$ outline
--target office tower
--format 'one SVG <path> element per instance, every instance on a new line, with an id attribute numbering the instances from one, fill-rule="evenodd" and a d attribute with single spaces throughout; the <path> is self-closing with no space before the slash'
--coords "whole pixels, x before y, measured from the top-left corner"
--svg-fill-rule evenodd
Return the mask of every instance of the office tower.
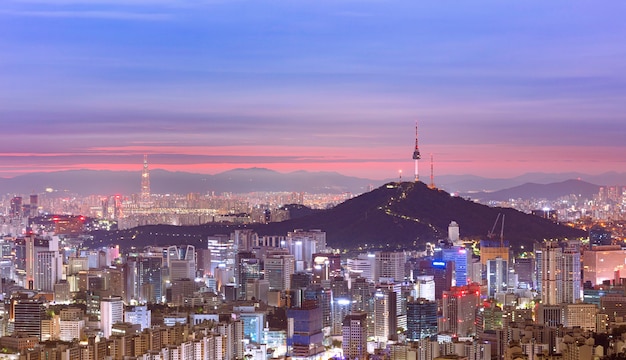
<path id="1" fill-rule="evenodd" d="M 359 313 L 355 313 L 345 316 L 342 323 L 342 345 L 343 355 L 346 359 L 355 360 L 363 360 L 367 359 L 367 315 L 364 311 Z"/>
<path id="2" fill-rule="evenodd" d="M 154 303 L 158 303 L 162 302 L 163 294 L 162 286 L 163 284 L 162 278 L 163 256 L 158 256 L 141 255 L 136 258 L 137 274 L 135 294 L 138 294 L 138 297 L 141 303 L 149 302 Z"/>
<path id="3" fill-rule="evenodd" d="M 38 195 L 36 194 L 31 194 L 30 197 L 30 217 L 34 217 L 38 216 Z"/>
<path id="4" fill-rule="evenodd" d="M 397 303 L 398 301 L 396 292 L 393 291 L 387 288 L 378 288 L 373 296 L 374 302 L 373 320 L 374 326 L 374 333 L 375 341 L 380 342 L 386 342 L 389 340 L 394 340 L 396 336 L 397 322 Z"/>
<path id="5" fill-rule="evenodd" d="M 105 197 L 101 199 L 101 207 L 102 219 L 109 219 L 109 198 L 107 197 Z"/>
<path id="6" fill-rule="evenodd" d="M 471 252 L 466 249 L 466 248 L 458 246 L 452 246 L 443 248 L 435 252 L 435 259 L 441 262 L 454 262 L 455 276 L 453 286 L 463 286 L 468 284 L 468 279 L 470 279 L 471 262 Z"/>
<path id="7" fill-rule="evenodd" d="M 351 311 L 351 300 L 347 297 L 338 297 L 340 298 L 333 297 L 331 317 L 332 317 L 331 336 L 337 336 L 342 334 L 342 326 L 343 320 Z"/>
<path id="8" fill-rule="evenodd" d="M 529 289 L 534 289 L 534 269 L 535 267 L 533 258 L 529 257 L 527 258 L 515 258 L 513 265 L 515 274 L 517 274 L 518 278 L 518 284 L 520 288 Z"/>
<path id="9" fill-rule="evenodd" d="M 10 218 L 13 220 L 21 220 L 23 216 L 23 208 L 22 197 L 16 196 L 17 197 L 13 197 L 10 201 Z"/>
<path id="10" fill-rule="evenodd" d="M 362 312 L 371 313 L 372 307 L 372 294 L 374 290 L 374 285 L 368 281 L 364 278 L 359 277 L 353 280 L 352 285 L 350 289 L 350 297 L 352 301 L 352 312 Z"/>
<path id="11" fill-rule="evenodd" d="M 287 319 L 288 323 L 287 340 L 288 355 L 292 357 L 307 358 L 318 356 L 325 351 L 323 344 L 322 319 L 322 309 L 316 305 L 314 301 L 304 301 L 301 308 L 291 308 L 287 309 Z"/>
<path id="12" fill-rule="evenodd" d="M 296 269 L 300 271 L 313 266 L 313 254 L 324 251 L 326 248 L 326 233 L 320 230 L 314 230 L 306 231 L 299 229 L 287 233 L 286 246 L 289 251 L 294 257 L 296 264 Z"/>
<path id="13" fill-rule="evenodd" d="M 506 291 L 508 282 L 508 263 L 503 259 L 498 257 L 498 258 L 491 260 L 487 260 L 487 273 L 488 295 L 490 297 L 494 297 L 496 293 L 502 292 Z"/>
<path id="14" fill-rule="evenodd" d="M 330 279 L 329 284 L 332 292 L 333 298 L 347 298 L 349 295 L 349 286 L 348 281 L 341 276 L 335 276 Z"/>
<path id="15" fill-rule="evenodd" d="M 347 261 L 347 268 L 350 274 L 355 274 L 368 280 L 369 281 L 374 282 L 376 273 L 375 270 L 375 254 L 360 254 L 357 258 L 349 259 Z"/>
<path id="16" fill-rule="evenodd" d="M 34 288 L 41 291 L 48 292 L 54 292 L 54 285 L 61 279 L 62 271 L 62 257 L 58 251 L 41 251 L 36 253 L 36 261 L 34 283 Z"/>
<path id="17" fill-rule="evenodd" d="M 438 330 L 437 317 L 437 303 L 423 298 L 410 299 L 407 304 L 407 339 L 410 341 L 417 341 L 437 334 Z"/>
<path id="18" fill-rule="evenodd" d="M 233 241 L 236 247 L 239 252 L 248 252 L 252 250 L 256 243 L 258 243 L 258 235 L 251 229 L 237 229 L 231 234 L 235 237 Z"/>
<path id="19" fill-rule="evenodd" d="M 171 300 L 173 305 L 178 306 L 185 306 L 185 298 L 192 298 L 196 290 L 196 284 L 195 280 L 189 279 L 178 279 L 172 281 L 171 286 Z"/>
<path id="20" fill-rule="evenodd" d="M 406 254 L 402 251 L 388 252 L 390 251 L 381 251 L 375 253 L 376 283 L 381 279 L 385 279 L 400 283 L 405 280 L 405 274 Z"/>
<path id="21" fill-rule="evenodd" d="M 121 297 L 105 297 L 100 300 L 100 319 L 101 329 L 105 338 L 109 338 L 111 335 L 112 326 L 117 323 L 124 321 L 123 312 L 123 302 Z"/>
<path id="22" fill-rule="evenodd" d="M 207 247 L 210 251 L 210 260 L 211 262 L 209 274 L 214 275 L 217 268 L 222 268 L 229 274 L 233 271 L 232 275 L 234 276 L 234 272 L 233 268 L 235 264 L 236 251 L 236 247 L 233 240 L 227 235 L 212 235 L 207 238 Z"/>
<path id="23" fill-rule="evenodd" d="M 293 255 L 278 254 L 268 255 L 265 260 L 264 265 L 265 278 L 270 282 L 270 290 L 276 290 L 285 291 L 290 289 L 291 277 L 295 270 L 295 259 Z"/>
<path id="24" fill-rule="evenodd" d="M 467 336 L 475 334 L 475 312 L 480 303 L 480 286 L 476 285 L 469 285 L 460 287 L 453 287 L 448 291 L 444 291 L 442 305 L 443 326 L 442 331 L 451 333 L 457 336 Z"/>
<path id="25" fill-rule="evenodd" d="M 144 304 L 143 306 L 134 306 L 127 309 L 124 314 L 124 322 L 140 325 L 141 331 L 151 328 L 151 311 Z"/>
<path id="26" fill-rule="evenodd" d="M 14 333 L 23 333 L 42 339 L 42 326 L 41 322 L 45 317 L 45 310 L 44 301 L 40 298 L 23 298 L 16 301 L 13 306 L 14 324 Z"/>
<path id="27" fill-rule="evenodd" d="M 332 308 L 332 293 L 330 289 L 322 287 L 320 284 L 313 284 L 305 290 L 304 295 L 304 300 L 310 300 L 314 301 L 316 305 L 321 309 L 322 323 L 323 328 L 329 328 L 332 324 L 331 312 Z"/>
<path id="28" fill-rule="evenodd" d="M 169 271 L 170 277 L 170 281 L 173 281 L 183 279 L 195 279 L 195 274 L 196 270 L 194 261 L 185 259 L 174 259 L 170 261 Z"/>
<path id="29" fill-rule="evenodd" d="M 261 279 L 261 267 L 260 260 L 255 257 L 254 253 L 247 251 L 238 251 L 236 258 L 237 268 L 235 282 L 237 284 L 239 292 L 238 298 L 242 300 L 246 298 L 248 280 Z"/>
<path id="30" fill-rule="evenodd" d="M 26 275 L 24 287 L 28 289 L 34 289 L 36 276 L 38 271 L 37 266 L 37 254 L 45 251 L 49 251 L 49 240 L 35 237 L 34 235 L 30 235 L 22 239 L 16 239 L 16 257 L 18 270 L 23 264 Z"/>

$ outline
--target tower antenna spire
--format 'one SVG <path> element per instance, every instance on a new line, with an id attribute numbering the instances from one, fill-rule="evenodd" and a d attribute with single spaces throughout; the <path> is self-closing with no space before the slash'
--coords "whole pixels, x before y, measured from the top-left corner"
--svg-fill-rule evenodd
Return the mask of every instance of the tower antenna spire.
<path id="1" fill-rule="evenodd" d="M 418 123 L 416 119 L 415 128 L 415 147 L 413 155 L 413 157 L 415 164 L 415 182 L 419 182 L 418 162 L 418 161 L 421 157 L 418 144 Z"/>
<path id="2" fill-rule="evenodd" d="M 433 155 L 431 152 L 430 157 L 430 171 L 431 169 L 430 176 L 430 181 L 429 188 L 434 189 L 435 189 L 434 176 L 434 168 Z"/>

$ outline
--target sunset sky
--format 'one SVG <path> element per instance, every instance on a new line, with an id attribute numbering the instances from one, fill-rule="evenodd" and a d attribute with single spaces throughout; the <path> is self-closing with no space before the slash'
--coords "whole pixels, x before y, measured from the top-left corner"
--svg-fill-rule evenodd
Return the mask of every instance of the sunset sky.
<path id="1" fill-rule="evenodd" d="M 2 0 L 0 8 L 0 176 L 7 177 L 30 172 L 85 168 L 140 171 L 144 153 L 149 155 L 151 168 L 208 173 L 243 167 L 265 167 L 283 172 L 298 170 L 333 171 L 375 179 L 394 178 L 399 170 L 411 175 L 415 120 L 419 121 L 422 174 L 429 173 L 428 157 L 433 153 L 437 174 L 474 174 L 489 177 L 508 177 L 530 172 L 556 172 L 577 171 L 592 174 L 626 169 L 626 2 L 620 0 L 598 2 L 538 0 L 518 1 L 247 0 Z"/>

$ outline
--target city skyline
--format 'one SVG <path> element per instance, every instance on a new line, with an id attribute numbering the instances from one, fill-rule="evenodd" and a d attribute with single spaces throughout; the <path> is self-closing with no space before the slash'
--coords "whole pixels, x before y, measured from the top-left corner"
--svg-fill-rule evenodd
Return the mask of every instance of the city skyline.
<path id="1" fill-rule="evenodd" d="M 0 148 L 0 178 L 32 172 L 76 169 L 141 170 L 141 158 L 148 153 L 151 168 L 213 174 L 235 168 L 260 167 L 286 172 L 298 170 L 329 171 L 374 179 L 394 178 L 401 169 L 408 180 L 412 177 L 415 120 L 419 120 L 420 180 L 428 182 L 430 153 L 434 156 L 436 174 L 473 174 L 488 177 L 509 177 L 531 172 L 579 172 L 593 174 L 624 170 L 626 92 L 624 71 L 626 26 L 620 18 L 626 4 L 614 1 L 598 5 L 561 1 L 506 4 L 491 1 L 451 6 L 438 2 L 285 2 L 246 3 L 235 1 L 97 0 L 33 0 L 3 2 L 0 6 L 0 117 L 5 137 Z"/>

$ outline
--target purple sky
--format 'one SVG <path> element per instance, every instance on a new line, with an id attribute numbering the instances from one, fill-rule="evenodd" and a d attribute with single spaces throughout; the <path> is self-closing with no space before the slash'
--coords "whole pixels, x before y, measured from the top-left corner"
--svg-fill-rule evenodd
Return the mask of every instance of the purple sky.
<path id="1" fill-rule="evenodd" d="M 381 1 L 93 0 L 7 0 L 0 2 L 0 120 L 3 135 L 0 144 L 0 176 L 78 168 L 141 170 L 142 153 L 150 154 L 151 168 L 213 173 L 237 167 L 261 166 L 279 170 L 328 170 L 377 179 L 395 177 L 400 168 L 409 175 L 413 170 L 414 122 L 419 119 L 422 174 L 427 171 L 429 153 L 434 155 L 437 174 L 476 174 L 490 177 L 511 176 L 531 172 L 585 172 L 626 171 L 626 34 L 626 3 L 617 0 L 598 3 L 575 1 Z"/>

